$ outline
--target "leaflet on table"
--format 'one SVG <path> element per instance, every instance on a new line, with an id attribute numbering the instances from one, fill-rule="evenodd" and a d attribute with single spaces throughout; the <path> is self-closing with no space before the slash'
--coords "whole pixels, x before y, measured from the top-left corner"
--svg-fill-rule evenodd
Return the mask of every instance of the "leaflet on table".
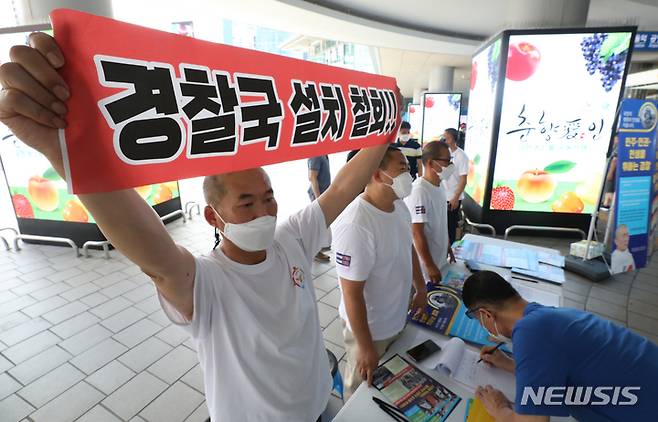
<path id="1" fill-rule="evenodd" d="M 457 381 L 467 386 L 474 391 L 478 386 L 491 385 L 502 392 L 508 400 L 513 401 L 516 394 L 515 383 L 515 379 L 513 374 L 502 369 L 493 367 L 482 362 L 477 363 L 480 358 L 479 353 L 468 348 L 462 339 L 456 337 L 451 339 L 443 345 L 440 358 L 436 364 L 436 370 L 445 375 L 451 377 Z"/>
<path id="2" fill-rule="evenodd" d="M 536 271 L 537 269 L 539 260 L 536 252 L 532 250 L 517 248 L 510 248 L 486 243 L 463 240 L 457 247 L 455 251 L 455 256 L 463 260 L 470 260 L 493 266 L 510 268 L 515 267 Z"/>
<path id="3" fill-rule="evenodd" d="M 400 409 L 411 422 L 444 422 L 462 399 L 438 382 L 404 359 L 397 354 L 373 371 L 373 385 L 387 397 L 394 405 Z"/>
<path id="4" fill-rule="evenodd" d="M 565 264 L 565 257 L 556 253 L 543 252 L 539 251 L 541 252 L 537 252 L 538 259 L 540 263 L 545 263 L 557 267 L 564 268 Z"/>
<path id="5" fill-rule="evenodd" d="M 464 422 L 494 422 L 494 418 L 487 412 L 483 404 L 479 399 L 475 398 L 476 399 L 468 399 L 466 413 Z"/>
<path id="6" fill-rule="evenodd" d="M 428 284 L 428 303 L 425 314 L 411 313 L 407 316 L 409 321 L 444 335 L 461 338 L 469 342 L 479 345 L 493 344 L 488 339 L 488 334 L 481 326 L 478 320 L 468 318 L 465 313 L 467 309 L 463 304 L 461 297 L 461 289 L 465 277 L 463 273 L 449 271 L 444 278 L 441 285 Z"/>
<path id="7" fill-rule="evenodd" d="M 512 272 L 515 273 L 530 276 L 542 280 L 562 285 L 565 281 L 565 277 L 564 270 L 561 268 L 546 264 L 540 263 L 537 271 L 533 271 L 519 268 L 512 268 Z"/>

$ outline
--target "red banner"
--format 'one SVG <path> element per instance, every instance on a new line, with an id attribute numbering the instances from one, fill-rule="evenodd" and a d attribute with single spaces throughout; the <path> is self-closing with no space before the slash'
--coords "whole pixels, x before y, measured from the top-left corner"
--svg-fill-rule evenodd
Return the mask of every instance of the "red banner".
<path id="1" fill-rule="evenodd" d="M 390 141 L 397 131 L 399 116 L 395 79 L 214 43 L 154 30 L 72 10 L 58 9 L 51 14 L 55 37 L 66 59 L 62 74 L 70 87 L 68 126 L 60 135 L 69 186 L 73 193 L 88 193 L 114 190 L 172 180 L 233 171 L 381 144 Z"/>

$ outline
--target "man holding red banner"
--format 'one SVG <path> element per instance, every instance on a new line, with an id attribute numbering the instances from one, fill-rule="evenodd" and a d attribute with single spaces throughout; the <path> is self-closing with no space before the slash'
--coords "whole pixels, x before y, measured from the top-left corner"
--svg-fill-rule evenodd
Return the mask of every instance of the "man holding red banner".
<path id="1" fill-rule="evenodd" d="M 162 307 L 172 321 L 184 327 L 197 342 L 201 366 L 204 372 L 207 403 L 212 420 L 316 421 L 328 402 L 331 380 L 318 317 L 311 272 L 312 259 L 326 242 L 327 228 L 364 187 L 384 156 L 387 145 L 363 149 L 340 171 L 329 189 L 307 207 L 276 227 L 277 203 L 267 174 L 261 168 L 205 177 L 204 194 L 208 204 L 204 211 L 206 221 L 224 235 L 218 249 L 206 255 L 195 257 L 183 247 L 176 245 L 151 207 L 132 189 L 104 193 L 82 194 L 78 196 L 113 245 L 152 278 L 157 288 Z M 70 96 L 67 85 L 58 72 L 64 64 L 63 56 L 53 38 L 41 33 L 30 35 L 30 46 L 14 46 L 9 53 L 13 61 L 0 66 L 0 119 L 23 142 L 46 156 L 60 175 L 64 176 L 64 165 L 56 130 L 65 127 L 66 101 Z"/>

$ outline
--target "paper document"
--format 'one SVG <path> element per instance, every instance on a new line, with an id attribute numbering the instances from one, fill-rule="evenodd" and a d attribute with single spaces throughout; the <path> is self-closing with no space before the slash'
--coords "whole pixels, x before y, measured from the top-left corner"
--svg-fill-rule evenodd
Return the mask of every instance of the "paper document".
<path id="1" fill-rule="evenodd" d="M 536 302 L 542 305 L 547 306 L 560 307 L 560 299 L 559 295 L 555 293 L 542 290 L 527 286 L 523 284 L 516 282 L 509 283 L 518 291 L 522 298 L 529 302 Z"/>
<path id="2" fill-rule="evenodd" d="M 538 267 L 537 271 L 528 270 L 519 268 L 512 268 L 512 272 L 518 274 L 530 276 L 538 279 L 550 282 L 557 284 L 562 284 L 566 281 L 565 276 L 564 269 L 559 267 L 554 266 L 542 263 L 540 263 Z"/>
<path id="3" fill-rule="evenodd" d="M 513 374 L 498 368 L 489 367 L 483 362 L 477 363 L 480 354 L 467 348 L 463 340 L 457 338 L 453 338 L 444 345 L 440 358 L 436 366 L 437 371 L 453 378 L 457 381 L 469 387 L 473 390 L 479 386 L 491 385 L 495 388 L 503 392 L 509 400 L 513 401 L 515 396 L 515 380 Z"/>
<path id="4" fill-rule="evenodd" d="M 537 253 L 533 250 L 529 249 L 506 247 L 487 243 L 464 240 L 456 246 L 455 256 L 460 259 L 467 261 L 469 260 L 493 266 L 509 268 L 515 267 L 536 271 L 538 268 L 539 259 Z"/>
<path id="5" fill-rule="evenodd" d="M 554 253 L 542 252 L 538 252 L 537 254 L 540 263 L 543 263 L 562 268 L 565 266 L 565 260 L 564 256 Z"/>

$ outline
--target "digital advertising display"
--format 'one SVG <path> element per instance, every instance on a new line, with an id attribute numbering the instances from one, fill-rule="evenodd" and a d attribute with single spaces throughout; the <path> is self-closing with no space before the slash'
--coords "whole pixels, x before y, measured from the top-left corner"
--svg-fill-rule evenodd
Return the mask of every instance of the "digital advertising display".
<path id="1" fill-rule="evenodd" d="M 13 207 L 17 218 L 25 219 L 48 220 L 84 223 L 95 223 L 92 217 L 80 201 L 77 196 L 69 193 L 66 182 L 58 175 L 44 156 L 38 152 L 26 146 L 11 135 L 0 144 L 0 154 Z M 179 187 L 176 181 L 149 185 L 135 188 L 140 195 L 152 206 L 174 199 L 179 197 Z M 8 129 L 2 126 L 3 133 L 7 133 Z"/>
<path id="2" fill-rule="evenodd" d="M 7 127 L 0 123 L 0 156 L 4 177 L 0 176 L 0 180 L 7 184 L 9 199 L 22 232 L 32 234 L 29 229 L 24 231 L 20 220 L 32 221 L 36 224 L 41 220 L 81 223 L 96 223 L 76 195 L 69 194 L 66 182 L 57 174 L 44 156 L 16 139 Z M 136 191 L 152 206 L 157 205 L 180 197 L 178 183 L 173 181 L 159 184 L 137 187 Z M 11 45 L 28 44 L 29 31 L 0 35 L 0 62 L 10 61 L 9 52 Z M 64 231 L 48 233 L 59 236 L 71 234 Z M 42 31 L 52 35 L 51 29 Z M 34 224 L 28 224 L 29 228 L 35 228 Z M 5 201 L 5 194 L 5 190 L 1 198 Z"/>
<path id="3" fill-rule="evenodd" d="M 420 140 L 422 127 L 423 117 L 423 107 L 419 104 L 414 104 L 412 103 L 408 105 L 407 111 L 408 121 L 411 126 L 410 134 L 410 138 L 413 139 Z"/>
<path id="4" fill-rule="evenodd" d="M 472 61 L 469 102 L 465 147 L 465 151 L 469 159 L 469 170 L 465 191 L 478 205 L 483 206 L 489 168 L 495 110 L 495 104 L 499 78 L 501 49 L 501 39 L 499 38 L 473 57 Z"/>
<path id="5" fill-rule="evenodd" d="M 450 128 L 458 129 L 460 116 L 461 104 L 461 93 L 426 93 L 423 98 L 422 139 L 423 142 L 437 141 L 443 136 L 445 129 Z"/>
<path id="6" fill-rule="evenodd" d="M 632 32 L 592 32 L 580 33 L 511 34 L 508 39 L 507 58 L 501 107 L 489 208 L 495 210 L 580 214 L 592 212 L 597 205 L 599 192 L 604 179 L 606 156 L 610 141 L 632 39 Z"/>

